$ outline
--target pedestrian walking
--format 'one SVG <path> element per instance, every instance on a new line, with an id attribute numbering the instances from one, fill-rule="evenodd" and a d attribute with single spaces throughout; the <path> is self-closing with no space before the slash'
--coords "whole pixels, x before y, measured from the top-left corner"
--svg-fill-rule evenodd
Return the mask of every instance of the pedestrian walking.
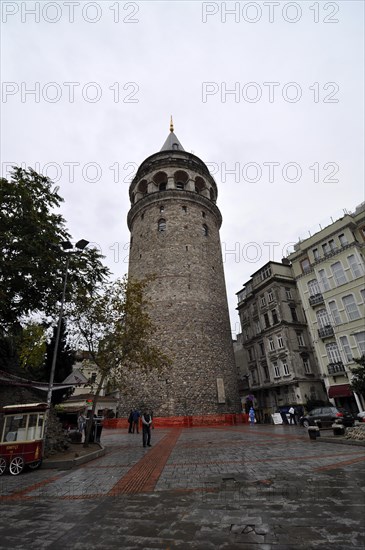
<path id="1" fill-rule="evenodd" d="M 129 430 L 128 428 L 128 433 L 132 433 L 133 419 L 133 411 L 131 408 L 130 413 L 128 418 Z"/>
<path id="2" fill-rule="evenodd" d="M 252 426 L 255 422 L 255 412 L 252 406 L 249 411 L 250 426 L 251 424 Z"/>
<path id="3" fill-rule="evenodd" d="M 141 420 L 142 418 L 142 423 L 143 443 L 143 447 L 149 446 L 150 448 L 151 444 L 151 429 L 152 419 L 150 414 L 148 410 L 146 410 L 142 415 Z"/>
<path id="4" fill-rule="evenodd" d="M 289 412 L 290 417 L 289 420 L 289 424 L 294 424 L 296 425 L 297 423 L 295 415 L 295 411 L 294 407 L 290 407 L 288 412 Z"/>
<path id="5" fill-rule="evenodd" d="M 133 424 L 132 431 L 134 434 L 136 429 L 137 435 L 139 432 L 139 425 L 140 413 L 137 409 L 133 411 Z"/>

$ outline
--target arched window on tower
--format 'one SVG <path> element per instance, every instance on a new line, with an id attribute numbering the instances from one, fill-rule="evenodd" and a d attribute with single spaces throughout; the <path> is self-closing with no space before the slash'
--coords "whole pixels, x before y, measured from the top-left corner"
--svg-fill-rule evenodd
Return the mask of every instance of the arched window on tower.
<path id="1" fill-rule="evenodd" d="M 165 232 L 166 230 L 166 220 L 162 218 L 158 221 L 158 231 L 161 232 Z"/>
<path id="2" fill-rule="evenodd" d="M 205 224 L 202 225 L 202 230 L 203 236 L 208 236 L 209 230 L 208 231 L 208 226 Z"/>
<path id="3" fill-rule="evenodd" d="M 206 187 L 206 185 L 204 179 L 199 176 L 195 178 L 195 191 L 199 194 L 201 194 Z"/>
<path id="4" fill-rule="evenodd" d="M 167 174 L 164 172 L 157 172 L 153 177 L 153 181 L 154 183 L 157 187 L 159 191 L 163 191 L 166 190 L 167 186 Z"/>
<path id="5" fill-rule="evenodd" d="M 178 170 L 178 171 L 174 173 L 174 180 L 176 189 L 184 190 L 187 184 L 189 179 L 189 175 L 184 171 L 182 170 Z"/>

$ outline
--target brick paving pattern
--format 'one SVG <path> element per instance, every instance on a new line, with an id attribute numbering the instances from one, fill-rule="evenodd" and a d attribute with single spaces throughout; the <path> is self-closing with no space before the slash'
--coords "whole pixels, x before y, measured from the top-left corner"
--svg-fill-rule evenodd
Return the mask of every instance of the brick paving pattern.
<path id="1" fill-rule="evenodd" d="M 152 449 L 143 449 L 141 435 L 129 434 L 124 430 L 103 430 L 102 441 L 107 449 L 106 455 L 72 470 L 52 470 L 42 469 L 15 477 L 5 474 L 0 479 L 0 503 L 1 509 L 0 548 L 61 549 L 160 549 L 294 550 L 365 549 L 364 523 L 365 485 L 365 448 L 310 440 L 305 430 L 295 426 L 242 426 L 184 429 L 155 429 L 152 433 Z"/>

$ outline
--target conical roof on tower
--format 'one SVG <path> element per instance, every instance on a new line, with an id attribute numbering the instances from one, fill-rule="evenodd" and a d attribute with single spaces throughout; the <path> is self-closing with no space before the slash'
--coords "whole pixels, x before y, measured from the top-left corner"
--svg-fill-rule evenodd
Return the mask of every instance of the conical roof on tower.
<path id="1" fill-rule="evenodd" d="M 172 117 L 171 115 L 170 126 L 170 132 L 165 142 L 160 151 L 177 150 L 184 151 L 184 148 L 175 134 L 173 124 Z"/>

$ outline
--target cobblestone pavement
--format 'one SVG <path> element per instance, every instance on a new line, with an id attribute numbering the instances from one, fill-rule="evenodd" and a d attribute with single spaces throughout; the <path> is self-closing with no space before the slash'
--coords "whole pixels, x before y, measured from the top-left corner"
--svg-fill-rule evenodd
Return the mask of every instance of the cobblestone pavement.
<path id="1" fill-rule="evenodd" d="M 189 549 L 276 550 L 344 550 L 365 548 L 364 522 L 365 486 L 364 482 L 365 448 L 310 440 L 305 429 L 295 426 L 242 426 L 183 429 L 155 429 L 152 433 L 152 448 L 143 449 L 140 435 L 120 430 L 103 430 L 102 442 L 107 448 L 106 455 L 73 470 L 50 470 L 42 469 L 15 477 L 5 474 L 0 479 L 0 548 L 35 549 L 134 549 L 185 550 Z"/>

